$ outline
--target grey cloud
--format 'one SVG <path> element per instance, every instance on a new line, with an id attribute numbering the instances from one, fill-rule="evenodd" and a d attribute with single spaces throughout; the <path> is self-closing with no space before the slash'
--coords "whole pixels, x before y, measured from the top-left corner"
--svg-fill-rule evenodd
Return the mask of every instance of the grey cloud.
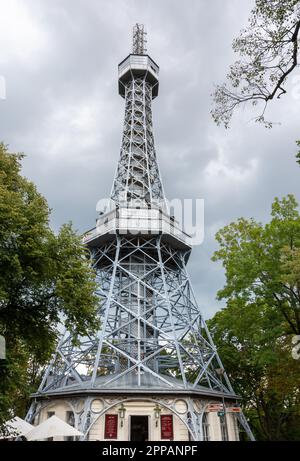
<path id="1" fill-rule="evenodd" d="M 198 299 L 205 316 L 210 316 L 223 305 L 215 300 L 216 291 L 224 284 L 223 269 L 209 260 L 215 248 L 214 233 L 222 226 L 241 216 L 252 216 L 264 221 L 268 218 L 271 200 L 291 192 L 300 198 L 299 171 L 294 158 L 296 149 L 294 141 L 299 138 L 299 102 L 289 94 L 269 109 L 270 118 L 283 121 L 271 131 L 250 122 L 254 112 L 241 110 L 234 120 L 230 131 L 216 127 L 210 118 L 211 96 L 215 83 L 222 82 L 234 57 L 231 47 L 232 40 L 246 23 L 253 0 L 191 0 L 187 2 L 176 0 L 112 0 L 55 0 L 40 2 L 32 0 L 0 0 L 0 74 L 5 76 L 7 84 L 7 99 L 0 102 L 0 139 L 9 144 L 12 150 L 26 152 L 23 173 L 35 182 L 53 210 L 52 225 L 56 230 L 64 222 L 71 220 L 81 232 L 94 226 L 97 200 L 109 195 L 120 147 L 123 118 L 123 100 L 117 95 L 117 65 L 131 50 L 131 26 L 137 21 L 146 24 L 148 32 L 148 51 L 160 67 L 160 94 L 153 106 L 157 150 L 166 192 L 169 198 L 203 198 L 205 202 L 205 242 L 194 249 L 188 266 Z"/>

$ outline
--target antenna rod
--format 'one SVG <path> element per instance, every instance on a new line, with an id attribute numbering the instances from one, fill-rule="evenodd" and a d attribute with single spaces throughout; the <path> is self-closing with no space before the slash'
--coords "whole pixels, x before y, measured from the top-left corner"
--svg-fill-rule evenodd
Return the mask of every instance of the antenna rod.
<path id="1" fill-rule="evenodd" d="M 147 50 L 145 45 L 147 41 L 146 38 L 146 34 L 147 34 L 144 28 L 144 26 L 145 25 L 136 23 L 134 27 L 133 28 L 133 45 L 132 50 L 133 54 L 137 54 L 142 55 L 146 54 Z"/>

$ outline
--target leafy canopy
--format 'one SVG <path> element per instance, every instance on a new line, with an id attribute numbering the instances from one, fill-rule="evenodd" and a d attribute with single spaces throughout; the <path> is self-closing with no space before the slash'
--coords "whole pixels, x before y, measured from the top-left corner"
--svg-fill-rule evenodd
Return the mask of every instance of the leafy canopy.
<path id="1" fill-rule="evenodd" d="M 81 239 L 72 228 L 71 224 L 63 225 L 57 236 L 51 229 L 49 223 L 50 210 L 45 199 L 37 190 L 34 184 L 20 174 L 22 155 L 9 153 L 7 147 L 0 143 L 0 332 L 7 340 L 7 361 L 0 361 L 0 419 L 6 416 L 9 409 L 16 405 L 15 392 L 24 386 L 24 392 L 28 390 L 25 385 L 28 381 L 26 370 L 27 360 L 45 363 L 52 351 L 58 335 L 58 325 L 64 319 L 65 326 L 78 335 L 84 335 L 94 332 L 98 325 L 96 313 L 98 302 L 95 292 L 95 276 L 90 266 L 87 251 L 81 243 Z"/>
<path id="2" fill-rule="evenodd" d="M 280 200 L 276 198 L 272 206 L 271 221 L 265 225 L 258 223 L 252 219 L 247 220 L 243 218 L 225 227 L 216 234 L 216 238 L 219 244 L 219 248 L 215 253 L 212 259 L 222 261 L 226 274 L 226 284 L 218 293 L 219 299 L 224 298 L 229 300 L 240 299 L 247 303 L 262 303 L 281 313 L 286 323 L 286 334 L 300 334 L 300 217 L 297 203 L 294 196 L 290 195 Z"/>
<path id="3" fill-rule="evenodd" d="M 285 334 L 286 327 L 284 319 L 279 311 L 262 302 L 247 303 L 244 299 L 235 299 L 227 302 L 227 306 L 216 314 L 208 323 L 210 330 L 227 373 L 234 384 L 235 392 L 242 397 L 241 403 L 257 440 L 299 440 L 300 436 L 300 365 L 299 360 L 294 360 L 291 353 L 291 340 Z"/>
<path id="4" fill-rule="evenodd" d="M 241 31 L 239 37 L 234 40 L 233 49 L 240 57 L 230 68 L 226 82 L 217 86 L 213 96 L 214 102 L 214 107 L 212 111 L 212 117 L 218 125 L 222 124 L 228 128 L 234 112 L 240 105 L 251 104 L 255 106 L 262 103 L 262 109 L 254 119 L 258 122 L 262 123 L 267 127 L 272 127 L 272 122 L 265 120 L 265 111 L 269 101 L 280 97 L 286 93 L 286 84 L 290 75 L 298 65 L 299 55 L 300 15 L 300 0 L 255 0 L 255 6 L 250 14 L 248 27 Z"/>
<path id="5" fill-rule="evenodd" d="M 281 200 L 277 198 L 273 201 L 270 221 L 264 225 L 252 219 L 241 218 L 220 230 L 216 236 L 219 246 L 213 257 L 213 261 L 221 261 L 225 269 L 226 279 L 225 285 L 218 293 L 219 299 L 226 299 L 228 304 L 209 321 L 209 326 L 228 375 L 234 383 L 236 392 L 241 395 L 246 412 L 258 440 L 299 440 L 300 434 L 300 361 L 293 358 L 292 352 L 294 335 L 300 335 L 300 216 L 297 202 L 291 194 Z"/>

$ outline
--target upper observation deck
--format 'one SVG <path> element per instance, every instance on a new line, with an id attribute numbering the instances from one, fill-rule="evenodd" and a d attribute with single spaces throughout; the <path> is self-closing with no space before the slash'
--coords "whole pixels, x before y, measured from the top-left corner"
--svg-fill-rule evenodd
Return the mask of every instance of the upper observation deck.
<path id="1" fill-rule="evenodd" d="M 158 94 L 158 90 L 159 82 L 158 78 L 159 72 L 159 68 L 157 64 L 147 55 L 134 54 L 130 54 L 120 63 L 118 67 L 119 87 L 119 94 L 123 97 L 125 97 L 125 84 L 134 78 L 143 77 L 153 86 L 152 93 L 153 100 Z"/>

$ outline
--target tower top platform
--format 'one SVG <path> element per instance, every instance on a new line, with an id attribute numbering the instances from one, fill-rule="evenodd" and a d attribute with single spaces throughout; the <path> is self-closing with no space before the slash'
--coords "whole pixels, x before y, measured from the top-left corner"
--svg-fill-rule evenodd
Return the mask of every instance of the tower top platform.
<path id="1" fill-rule="evenodd" d="M 158 90 L 159 82 L 158 78 L 159 74 L 159 67 L 153 60 L 149 55 L 130 54 L 120 63 L 118 67 L 119 89 L 119 94 L 125 99 L 125 84 L 133 78 L 136 77 L 136 78 L 140 77 L 142 78 L 146 77 L 146 80 L 153 86 L 152 95 L 153 100 L 158 94 Z"/>

